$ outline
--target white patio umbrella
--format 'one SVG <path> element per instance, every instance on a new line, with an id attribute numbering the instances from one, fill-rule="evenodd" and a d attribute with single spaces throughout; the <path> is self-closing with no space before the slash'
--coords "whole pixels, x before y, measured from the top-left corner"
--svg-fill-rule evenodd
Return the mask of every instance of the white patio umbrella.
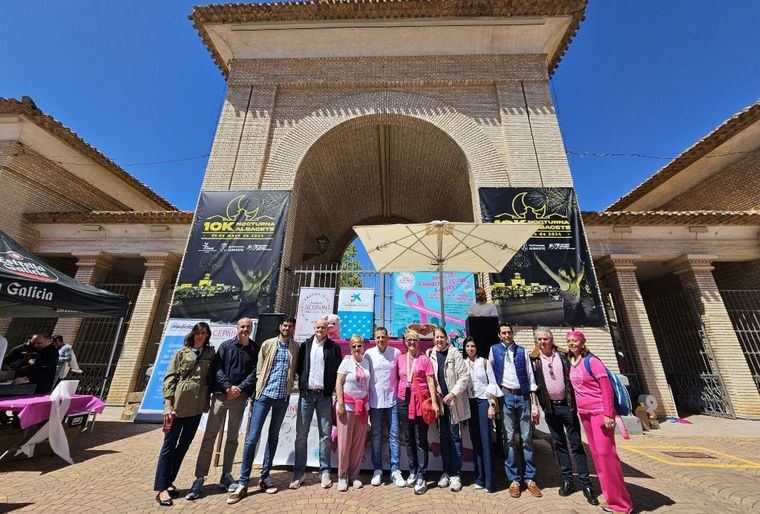
<path id="1" fill-rule="evenodd" d="M 474 272 L 500 273 L 514 255 L 541 225 L 532 223 L 517 224 L 453 222 L 436 220 L 428 223 L 361 226 L 353 227 L 364 246 L 377 271 L 388 272 L 417 271 L 435 271 L 439 273 L 441 316 L 442 323 L 445 328 L 443 284 L 443 272 Z"/>

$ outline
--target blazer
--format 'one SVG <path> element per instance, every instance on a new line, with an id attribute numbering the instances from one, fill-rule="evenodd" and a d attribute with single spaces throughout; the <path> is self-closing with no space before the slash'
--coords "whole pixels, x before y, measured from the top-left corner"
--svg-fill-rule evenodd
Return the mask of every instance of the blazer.
<path id="1" fill-rule="evenodd" d="M 324 380 L 323 397 L 327 397 L 332 396 L 335 391 L 335 387 L 337 376 L 337 371 L 342 359 L 342 354 L 340 346 L 328 337 L 324 342 L 323 346 L 325 367 L 324 365 Z M 308 380 L 310 365 L 310 354 L 312 346 L 314 343 L 314 334 L 299 347 L 296 370 L 298 378 L 299 392 L 304 393 L 308 390 Z"/>
<path id="2" fill-rule="evenodd" d="M 256 385 L 255 400 L 260 397 L 269 379 L 273 365 L 278 343 L 278 336 L 267 340 L 262 343 L 258 356 L 256 373 L 257 379 Z M 296 361 L 299 350 L 299 344 L 291 339 L 288 344 L 288 365 L 287 395 L 293 388 L 296 370 Z"/>
<path id="3" fill-rule="evenodd" d="M 469 400 L 467 392 L 470 382 L 470 375 L 468 367 L 460 351 L 452 345 L 449 345 L 444 364 L 444 377 L 449 393 L 453 394 L 455 398 L 454 402 L 450 405 L 452 422 L 457 423 L 469 419 L 471 415 Z M 437 347 L 434 347 L 426 352 L 431 361 L 438 392 L 440 395 L 441 389 L 437 379 L 438 371 Z"/>

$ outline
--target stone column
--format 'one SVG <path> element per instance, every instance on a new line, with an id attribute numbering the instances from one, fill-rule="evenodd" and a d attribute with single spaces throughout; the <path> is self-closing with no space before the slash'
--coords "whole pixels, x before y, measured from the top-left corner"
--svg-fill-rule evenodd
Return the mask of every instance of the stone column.
<path id="1" fill-rule="evenodd" d="M 100 252 L 84 252 L 82 253 L 71 254 L 77 258 L 76 262 L 77 270 L 73 278 L 84 284 L 93 285 L 103 281 L 112 266 L 109 258 Z M 82 318 L 59 318 L 54 329 L 54 333 L 62 335 L 65 342 L 73 346 L 75 342 L 82 322 Z"/>
<path id="2" fill-rule="evenodd" d="M 742 349 L 712 273 L 713 267 L 711 263 L 717 257 L 713 255 L 696 255 L 688 254 L 671 261 L 675 273 L 685 288 L 691 292 L 698 306 L 712 353 L 714 371 L 720 374 L 736 416 L 756 418 L 760 417 L 760 398 L 749 367 L 743 355 Z"/>
<path id="3" fill-rule="evenodd" d="M 658 401 L 657 415 L 676 416 L 677 412 L 674 400 L 669 389 L 653 332 L 648 317 L 635 273 L 638 256 L 614 254 L 603 257 L 597 264 L 597 268 L 615 294 L 617 301 L 616 308 L 625 329 L 637 374 L 645 392 L 654 396 Z M 634 406 L 637 398 L 632 398 Z"/>
<path id="4" fill-rule="evenodd" d="M 163 252 L 142 253 L 146 268 L 140 291 L 136 300 L 130 321 L 128 325 L 121 353 L 118 359 L 107 399 L 108 403 L 123 403 L 128 393 L 132 392 L 136 385 L 144 353 L 148 343 L 163 289 L 171 279 L 177 267 L 177 259 L 171 254 Z"/>

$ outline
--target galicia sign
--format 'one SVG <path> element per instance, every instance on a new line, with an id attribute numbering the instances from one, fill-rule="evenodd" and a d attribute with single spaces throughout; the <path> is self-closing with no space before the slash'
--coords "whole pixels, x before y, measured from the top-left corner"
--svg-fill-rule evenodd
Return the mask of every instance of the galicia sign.
<path id="1" fill-rule="evenodd" d="M 53 283 L 58 281 L 58 276 L 49 268 L 17 252 L 11 250 L 6 252 L 0 252 L 0 269 L 19 277 L 29 279 Z"/>
<path id="2" fill-rule="evenodd" d="M 34 285 L 23 285 L 17 282 L 12 282 L 5 286 L 6 295 L 24 298 L 47 301 L 53 301 L 53 293 L 45 288 Z M 2 284 L 0 284 L 0 289 L 2 288 Z"/>

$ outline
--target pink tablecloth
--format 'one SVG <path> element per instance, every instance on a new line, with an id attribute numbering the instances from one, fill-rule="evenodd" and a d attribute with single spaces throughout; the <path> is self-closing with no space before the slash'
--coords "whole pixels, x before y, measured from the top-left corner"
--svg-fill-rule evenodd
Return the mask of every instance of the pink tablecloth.
<path id="1" fill-rule="evenodd" d="M 403 340 L 391 339 L 388 343 L 389 346 L 399 349 L 403 353 L 407 353 L 407 348 Z M 342 355 L 350 355 L 350 345 L 349 340 L 341 339 L 336 341 L 341 347 Z M 421 340 L 419 344 L 419 350 L 423 352 L 430 348 L 434 345 L 432 340 Z M 368 340 L 365 340 L 364 349 L 365 351 L 375 346 L 375 341 L 372 339 Z"/>
<path id="2" fill-rule="evenodd" d="M 0 399 L 0 411 L 10 411 L 17 412 L 22 429 L 50 419 L 51 400 L 50 395 L 35 395 L 22 397 Z M 105 403 L 95 396 L 89 395 L 75 395 L 71 398 L 71 402 L 67 414 L 73 414 L 83 412 L 91 412 L 102 413 L 105 407 Z"/>

